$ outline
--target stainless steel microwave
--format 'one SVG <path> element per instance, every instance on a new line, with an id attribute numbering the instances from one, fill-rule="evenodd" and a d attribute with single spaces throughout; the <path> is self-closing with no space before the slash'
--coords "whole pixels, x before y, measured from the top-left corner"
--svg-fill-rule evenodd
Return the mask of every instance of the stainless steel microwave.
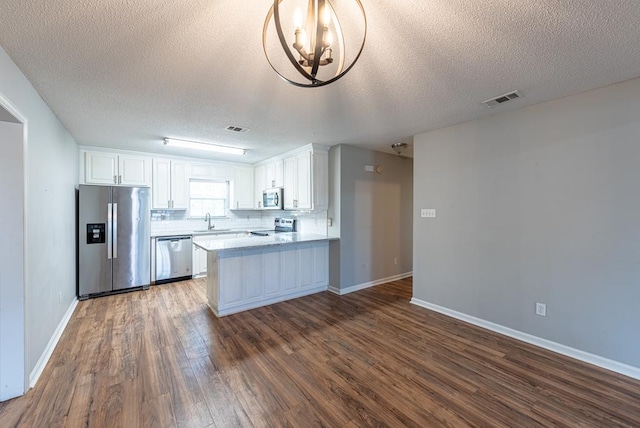
<path id="1" fill-rule="evenodd" d="M 263 191 L 263 195 L 262 206 L 263 209 L 272 209 L 274 210 L 283 209 L 283 188 L 271 188 Z"/>

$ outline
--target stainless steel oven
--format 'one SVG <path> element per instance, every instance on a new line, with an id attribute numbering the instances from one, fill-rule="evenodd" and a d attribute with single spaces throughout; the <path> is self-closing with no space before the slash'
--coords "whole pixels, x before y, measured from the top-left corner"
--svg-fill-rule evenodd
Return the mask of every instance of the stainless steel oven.
<path id="1" fill-rule="evenodd" d="M 274 221 L 274 228 L 272 229 L 259 230 L 251 231 L 251 236 L 268 236 L 273 235 L 277 233 L 296 232 L 297 230 L 297 220 L 292 218 L 276 218 Z"/>
<path id="2" fill-rule="evenodd" d="M 263 209 L 272 209 L 274 210 L 283 209 L 283 188 L 271 188 L 263 191 Z"/>

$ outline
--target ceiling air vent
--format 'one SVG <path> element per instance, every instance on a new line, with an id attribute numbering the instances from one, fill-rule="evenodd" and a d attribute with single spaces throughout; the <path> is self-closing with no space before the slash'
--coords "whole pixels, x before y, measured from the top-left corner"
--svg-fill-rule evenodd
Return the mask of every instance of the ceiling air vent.
<path id="1" fill-rule="evenodd" d="M 489 107 L 493 107 L 497 105 L 502 104 L 511 100 L 522 97 L 522 96 L 518 91 L 514 91 L 482 102 L 482 104 L 483 104 Z"/>
<path id="2" fill-rule="evenodd" d="M 249 131 L 249 128 L 246 128 L 230 125 L 225 128 L 225 129 L 229 131 L 237 132 L 241 133 L 245 133 Z"/>

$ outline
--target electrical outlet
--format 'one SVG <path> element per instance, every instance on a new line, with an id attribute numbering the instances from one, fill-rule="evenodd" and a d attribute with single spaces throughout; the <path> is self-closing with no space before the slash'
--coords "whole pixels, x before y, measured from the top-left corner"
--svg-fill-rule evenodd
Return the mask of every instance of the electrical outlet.
<path id="1" fill-rule="evenodd" d="M 59 297 L 58 295 L 59 299 L 59 304 L 63 303 L 62 302 L 62 292 L 59 292 Z"/>
<path id="2" fill-rule="evenodd" d="M 327 218 L 327 224 L 330 228 L 331 227 L 333 222 L 332 219 L 333 218 Z"/>
<path id="3" fill-rule="evenodd" d="M 394 258 L 394 265 L 397 265 L 398 263 L 398 259 L 396 258 L 398 257 Z"/>
<path id="4" fill-rule="evenodd" d="M 536 305 L 536 314 L 540 316 L 546 316 L 546 304 L 537 302 Z"/>

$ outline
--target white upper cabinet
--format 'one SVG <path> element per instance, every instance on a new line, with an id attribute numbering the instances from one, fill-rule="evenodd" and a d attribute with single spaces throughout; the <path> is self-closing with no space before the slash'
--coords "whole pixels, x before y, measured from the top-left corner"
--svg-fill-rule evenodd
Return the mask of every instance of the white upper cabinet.
<path id="1" fill-rule="evenodd" d="M 283 187 L 284 184 L 283 179 L 283 160 L 276 160 L 278 161 L 267 163 L 269 164 L 264 165 L 265 169 L 265 188 Z"/>
<path id="2" fill-rule="evenodd" d="M 123 154 L 118 154 L 103 152 L 98 152 L 84 151 L 84 162 L 83 166 L 84 174 L 80 181 L 84 184 L 120 185 L 143 186 L 151 186 L 151 159 L 147 157 Z"/>
<path id="3" fill-rule="evenodd" d="M 233 189 L 233 198 L 230 209 L 254 209 L 254 171 L 253 167 L 237 167 L 235 170 L 235 179 Z"/>
<path id="4" fill-rule="evenodd" d="M 189 201 L 189 180 L 187 171 L 188 165 L 186 162 L 176 161 L 157 158 L 153 160 L 153 185 L 152 189 L 153 199 L 153 209 L 187 209 Z"/>
<path id="5" fill-rule="evenodd" d="M 322 210 L 328 209 L 329 203 L 329 161 L 328 150 L 315 150 L 312 154 L 312 169 L 311 173 L 312 181 L 311 185 L 312 191 L 313 209 Z"/>
<path id="6" fill-rule="evenodd" d="M 232 181 L 235 175 L 235 170 L 233 166 L 217 164 L 195 162 L 191 162 L 189 170 L 189 178 L 225 181 Z"/>
<path id="7" fill-rule="evenodd" d="M 254 171 L 254 189 L 255 197 L 254 208 L 258 209 L 262 208 L 262 200 L 263 190 L 271 188 L 284 187 L 283 159 L 277 159 L 257 166 Z"/>
<path id="8" fill-rule="evenodd" d="M 118 155 L 119 184 L 127 185 L 146 186 L 151 186 L 151 159 L 145 157 L 128 155 Z"/>
<path id="9" fill-rule="evenodd" d="M 297 210 L 320 210 L 328 208 L 328 152 L 325 150 L 312 148 L 296 153 L 284 158 L 283 165 L 284 191 L 284 209 Z"/>
<path id="10" fill-rule="evenodd" d="M 264 164 L 255 168 L 254 173 L 254 208 L 258 209 L 262 208 L 263 190 L 266 189 L 266 168 Z"/>
<path id="11" fill-rule="evenodd" d="M 283 164 L 284 183 L 283 196 L 284 201 L 283 204 L 285 209 L 295 209 L 297 204 L 298 185 L 297 181 L 298 175 L 297 161 L 298 162 L 297 156 L 290 156 L 284 159 Z"/>

